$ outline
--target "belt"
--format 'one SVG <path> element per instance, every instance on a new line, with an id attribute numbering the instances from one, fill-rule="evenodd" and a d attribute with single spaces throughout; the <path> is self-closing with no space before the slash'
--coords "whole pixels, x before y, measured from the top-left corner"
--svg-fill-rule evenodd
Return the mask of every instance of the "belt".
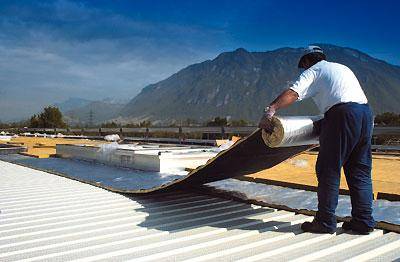
<path id="1" fill-rule="evenodd" d="M 330 107 L 324 114 L 326 114 L 333 109 L 334 109 L 342 105 L 351 104 L 367 105 L 369 104 L 365 103 L 367 104 L 360 104 L 356 102 L 341 102 L 339 103 L 338 103 Z"/>
<path id="2" fill-rule="evenodd" d="M 333 108 L 346 104 L 351 103 L 352 102 L 341 102 L 339 103 L 338 103 L 332 106 L 331 107 L 328 111 Z"/>

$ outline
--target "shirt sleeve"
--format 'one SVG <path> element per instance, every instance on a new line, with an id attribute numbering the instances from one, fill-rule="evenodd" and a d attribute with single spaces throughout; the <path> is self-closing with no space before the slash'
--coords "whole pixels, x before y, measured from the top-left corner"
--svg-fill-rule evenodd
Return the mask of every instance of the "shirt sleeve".
<path id="1" fill-rule="evenodd" d="M 313 96 L 316 94 L 316 89 L 312 87 L 314 86 L 311 84 L 313 84 L 316 78 L 316 71 L 312 68 L 308 68 L 310 69 L 305 70 L 299 77 L 297 81 L 289 88 L 294 91 L 298 94 L 298 100 L 302 100 Z"/>

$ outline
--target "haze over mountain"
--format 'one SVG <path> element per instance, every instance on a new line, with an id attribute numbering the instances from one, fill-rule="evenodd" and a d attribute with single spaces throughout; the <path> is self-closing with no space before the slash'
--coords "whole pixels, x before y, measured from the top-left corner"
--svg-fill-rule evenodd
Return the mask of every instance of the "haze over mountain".
<path id="1" fill-rule="evenodd" d="M 94 101 L 86 99 L 85 99 L 77 97 L 71 97 L 66 100 L 62 102 L 59 103 L 55 103 L 54 106 L 58 107 L 63 113 L 83 107 L 92 102 Z"/>
<path id="2" fill-rule="evenodd" d="M 127 101 L 119 99 L 106 98 L 100 101 L 94 101 L 80 98 L 72 97 L 61 103 L 55 104 L 62 112 L 67 123 L 74 125 L 78 124 L 82 125 L 91 124 L 98 124 L 110 119 L 114 118 L 119 115 L 121 109 L 125 106 Z"/>
<path id="3" fill-rule="evenodd" d="M 242 48 L 240 48 L 232 52 L 226 52 L 219 55 L 214 59 L 191 65 L 183 69 L 164 80 L 147 86 L 122 109 L 121 114 L 124 119 L 142 120 L 147 119 L 166 123 L 189 118 L 203 121 L 218 116 L 229 116 L 233 119 L 245 119 L 253 121 L 257 121 L 264 107 L 284 89 L 289 86 L 288 81 L 294 81 L 300 73 L 296 66 L 302 53 L 302 48 L 285 48 L 264 52 L 250 52 Z M 399 104 L 400 96 L 400 67 L 392 65 L 354 49 L 325 44 L 318 44 L 325 50 L 328 61 L 338 62 L 346 65 L 353 70 L 360 82 L 376 115 L 386 111 L 400 112 Z M 279 113 L 289 115 L 318 114 L 316 107 L 311 100 L 300 102 Z"/>

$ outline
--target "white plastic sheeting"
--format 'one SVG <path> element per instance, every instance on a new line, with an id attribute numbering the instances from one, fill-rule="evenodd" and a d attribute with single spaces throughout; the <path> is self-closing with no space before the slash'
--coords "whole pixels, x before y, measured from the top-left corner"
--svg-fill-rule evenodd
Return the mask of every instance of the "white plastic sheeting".
<path id="1" fill-rule="evenodd" d="M 318 139 L 318 135 L 315 131 L 314 127 L 314 123 L 322 118 L 322 116 L 298 116 L 294 117 L 286 116 L 279 116 L 272 119 L 273 128 L 272 132 L 270 132 L 263 130 L 262 135 L 264 141 L 268 146 L 273 147 L 283 147 L 305 145 L 311 145 L 319 143 Z"/>
<path id="2" fill-rule="evenodd" d="M 101 161 L 105 162 L 110 160 L 112 154 L 119 148 L 119 144 L 116 142 L 111 142 L 113 143 L 105 144 L 101 144 L 99 147 L 98 153 L 98 157 Z"/>
<path id="3" fill-rule="evenodd" d="M 69 158 L 81 160 L 92 161 L 114 166 L 123 167 L 147 171 L 153 171 L 165 173 L 179 169 L 182 170 L 189 168 L 193 169 L 205 164 L 210 158 L 214 157 L 217 153 L 212 151 L 211 148 L 199 148 L 187 146 L 170 146 L 143 144 L 144 145 L 121 145 L 115 142 L 104 144 L 96 146 L 68 145 L 57 145 L 56 148 L 57 155 L 62 158 Z"/>
<path id="4" fill-rule="evenodd" d="M 121 140 L 120 136 L 117 134 L 110 134 L 112 135 L 108 135 L 104 136 L 104 140 L 108 141 L 113 142 Z"/>
<path id="5" fill-rule="evenodd" d="M 223 191 L 242 193 L 247 199 L 252 199 L 275 205 L 283 205 L 295 209 L 317 210 L 318 205 L 317 194 L 316 192 L 294 189 L 283 187 L 258 183 L 236 180 L 238 179 L 227 179 L 207 184 L 207 185 Z M 395 224 L 400 224 L 400 202 L 383 200 L 378 199 L 373 201 L 373 215 L 376 221 L 384 221 Z M 347 216 L 351 216 L 351 204 L 350 197 L 346 195 L 340 195 L 336 215 L 343 217 Z"/>
<path id="6" fill-rule="evenodd" d="M 181 169 L 171 170 L 167 173 L 151 171 L 143 171 L 126 168 L 116 167 L 93 162 L 75 160 L 71 159 L 53 158 L 40 159 L 18 155 L 7 155 L 1 156 L 1 160 L 3 160 L 28 166 L 64 175 L 76 180 L 93 182 L 109 188 L 118 188 L 122 190 L 144 190 L 158 187 L 187 175 L 187 171 Z"/>
<path id="7" fill-rule="evenodd" d="M 15 135 L 8 133 L 10 132 L 6 132 L 2 131 L 1 133 L 0 131 L 0 140 L 3 141 L 9 141 L 13 138 L 15 138 L 19 137 L 18 135 L 14 134 Z"/>
<path id="8" fill-rule="evenodd" d="M 10 141 L 12 138 L 12 136 L 6 135 L 0 135 L 0 140 L 3 141 Z"/>

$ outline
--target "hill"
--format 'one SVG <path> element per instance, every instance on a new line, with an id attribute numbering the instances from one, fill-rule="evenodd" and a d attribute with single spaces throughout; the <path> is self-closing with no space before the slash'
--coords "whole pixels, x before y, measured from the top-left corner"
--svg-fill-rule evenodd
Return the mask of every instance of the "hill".
<path id="1" fill-rule="evenodd" d="M 92 102 L 94 102 L 90 100 L 77 97 L 71 97 L 66 100 L 62 102 L 54 104 L 54 106 L 58 107 L 62 112 L 69 112 L 67 111 L 73 110 L 77 108 L 83 107 Z"/>
<path id="2" fill-rule="evenodd" d="M 188 66 L 164 80 L 147 86 L 120 111 L 120 115 L 125 119 L 141 120 L 146 119 L 154 121 L 171 122 L 190 118 L 202 121 L 218 116 L 229 116 L 233 119 L 247 119 L 253 121 L 258 120 L 264 107 L 285 88 L 289 87 L 289 82 L 295 80 L 300 73 L 296 66 L 302 53 L 302 48 L 281 48 L 276 50 L 264 52 L 250 52 L 242 48 L 218 55 L 215 59 Z M 341 63 L 346 65 L 354 71 L 364 89 L 375 114 L 387 111 L 399 112 L 400 88 L 400 67 L 392 65 L 354 49 L 325 44 L 316 44 L 322 47 L 327 55 L 327 60 Z M 312 101 L 308 100 L 295 105 L 279 113 L 288 115 L 317 114 L 318 112 Z"/>
<path id="3" fill-rule="evenodd" d="M 114 118 L 118 116 L 121 110 L 124 108 L 125 104 L 121 102 L 109 99 L 105 99 L 101 101 L 90 101 L 82 106 L 72 107 L 68 110 L 64 111 L 61 109 L 68 124 L 72 125 L 81 124 L 79 125 L 92 124 L 99 124 L 103 122 Z"/>

